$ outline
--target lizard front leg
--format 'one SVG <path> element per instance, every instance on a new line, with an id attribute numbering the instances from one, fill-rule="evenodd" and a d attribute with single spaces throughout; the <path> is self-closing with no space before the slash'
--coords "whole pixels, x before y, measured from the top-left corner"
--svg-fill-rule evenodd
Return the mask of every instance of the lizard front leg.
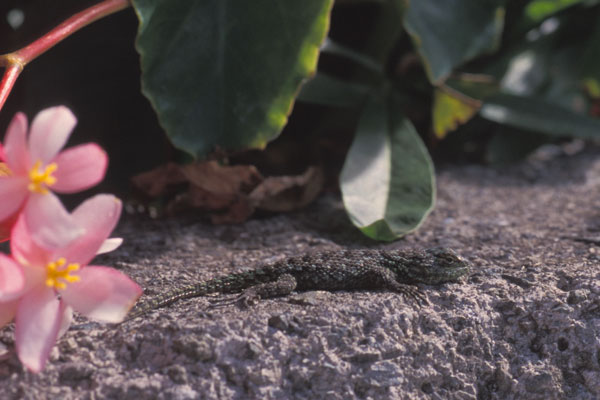
<path id="1" fill-rule="evenodd" d="M 379 282 L 376 286 L 381 286 L 381 287 L 401 294 L 413 299 L 420 305 L 421 303 L 428 304 L 427 298 L 419 289 L 419 288 L 411 284 L 401 283 L 397 281 L 394 273 L 390 270 L 386 268 L 377 266 L 379 267 L 374 267 L 368 272 L 372 281 Z"/>

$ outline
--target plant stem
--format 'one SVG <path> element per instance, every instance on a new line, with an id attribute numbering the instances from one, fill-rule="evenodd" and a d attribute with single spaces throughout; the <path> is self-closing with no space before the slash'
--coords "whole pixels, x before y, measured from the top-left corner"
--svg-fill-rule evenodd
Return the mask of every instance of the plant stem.
<path id="1" fill-rule="evenodd" d="M 0 109 L 2 108 L 17 78 L 25 65 L 73 33 L 93 22 L 103 17 L 107 16 L 124 9 L 131 5 L 129 0 L 105 0 L 72 16 L 46 34 L 25 47 L 11 53 L 0 55 L 0 66 L 6 67 L 0 86 Z"/>
<path id="2" fill-rule="evenodd" d="M 16 81 L 23 67 L 19 64 L 8 65 L 1 82 L 0 83 L 0 109 L 2 108 Z"/>

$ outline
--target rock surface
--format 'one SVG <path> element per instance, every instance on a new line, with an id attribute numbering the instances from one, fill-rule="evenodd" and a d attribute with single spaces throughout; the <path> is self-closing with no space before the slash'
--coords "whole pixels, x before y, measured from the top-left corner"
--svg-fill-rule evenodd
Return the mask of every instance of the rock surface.
<path id="1" fill-rule="evenodd" d="M 0 386 L 3 399 L 204 399 L 356 399 L 600 399 L 600 148 L 591 147 L 574 156 L 535 157 L 519 165 L 502 169 L 478 166 L 444 167 L 438 173 L 438 199 L 436 209 L 418 232 L 392 244 L 378 244 L 365 239 L 350 226 L 338 199 L 327 195 L 303 212 L 255 219 L 239 226 L 212 226 L 190 217 L 158 221 L 138 216 L 125 216 L 117 233 L 126 240 L 120 249 L 93 262 L 117 267 L 139 282 L 150 296 L 171 287 L 310 251 L 348 247 L 451 247 L 474 264 L 473 274 L 462 283 L 447 284 L 440 288 L 422 287 L 431 304 L 417 309 L 410 300 L 389 292 L 309 292 L 263 301 L 248 310 L 233 306 L 211 309 L 207 298 L 186 300 L 118 326 L 100 325 L 80 317 L 55 347 L 45 370 L 37 375 L 26 371 L 19 363 L 14 352 L 13 325 L 0 329 Z"/>

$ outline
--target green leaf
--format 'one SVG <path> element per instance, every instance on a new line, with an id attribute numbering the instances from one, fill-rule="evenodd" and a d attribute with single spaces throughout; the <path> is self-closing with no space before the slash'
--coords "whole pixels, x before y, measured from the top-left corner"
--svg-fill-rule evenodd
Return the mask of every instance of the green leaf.
<path id="1" fill-rule="evenodd" d="M 433 165 L 427 150 L 410 121 L 399 112 L 396 100 L 392 98 L 386 103 L 371 98 L 367 103 L 360 120 L 354 141 L 347 156 L 340 178 L 343 200 L 347 211 L 352 221 L 365 235 L 378 240 L 393 240 L 417 228 L 432 209 L 435 196 L 435 182 Z"/>
<path id="2" fill-rule="evenodd" d="M 367 55 L 359 52 L 351 48 L 338 43 L 329 38 L 326 38 L 321 49 L 322 53 L 327 53 L 345 58 L 352 61 L 365 68 L 382 76 L 384 70 L 383 66 L 374 59 Z"/>
<path id="3" fill-rule="evenodd" d="M 584 2 L 589 2 L 589 0 L 534 0 L 529 3 L 525 9 L 525 15 L 534 21 L 539 22 L 573 5 Z"/>
<path id="4" fill-rule="evenodd" d="M 408 2 L 408 8 L 404 17 L 404 26 L 412 37 L 415 46 L 423 59 L 430 81 L 436 84 L 442 82 L 447 78 L 454 68 L 483 53 L 495 50 L 499 43 L 503 27 L 505 10 L 503 6 L 505 0 L 419 0 Z"/>
<path id="5" fill-rule="evenodd" d="M 585 87 L 589 94 L 594 98 L 600 97 L 600 52 L 597 50 L 600 49 L 600 26 L 596 26 L 594 32 L 587 42 L 582 59 L 580 61 L 580 76 Z"/>
<path id="6" fill-rule="evenodd" d="M 555 136 L 566 136 L 582 138 L 600 138 L 600 120 L 576 113 L 568 109 L 548 102 L 538 98 L 502 94 L 493 96 L 486 100 L 480 111 L 480 115 L 486 119 L 510 126 Z"/>
<path id="7" fill-rule="evenodd" d="M 521 160 L 541 145 L 551 142 L 552 138 L 548 135 L 544 135 L 507 127 L 503 127 L 498 129 L 489 142 L 486 149 L 486 161 L 494 165 L 503 165 L 515 162 Z"/>
<path id="8" fill-rule="evenodd" d="M 499 92 L 499 85 L 494 76 L 483 74 L 466 74 L 462 73 L 450 78 L 444 83 L 451 91 L 455 91 L 462 95 L 474 100 L 482 100 L 490 96 Z"/>
<path id="9" fill-rule="evenodd" d="M 501 54 L 497 54 L 484 71 L 493 75 L 499 80 L 502 92 L 525 97 L 532 97 L 535 102 L 539 99 L 583 114 L 588 103 L 583 94 L 580 76 L 577 72 L 582 70 L 582 66 L 588 65 L 590 71 L 595 72 L 597 63 L 594 63 L 598 46 L 594 47 L 591 37 L 595 23 L 600 15 L 597 10 L 586 10 L 582 9 L 577 12 L 563 13 L 553 17 L 548 29 L 537 28 L 530 31 L 526 38 L 519 38 L 505 45 Z M 589 51 L 589 58 L 585 57 L 586 47 Z"/>
<path id="10" fill-rule="evenodd" d="M 600 81 L 599 79 L 591 78 L 587 78 L 582 81 L 582 82 L 590 96 L 591 97 L 595 99 L 596 99 L 600 98 Z"/>
<path id="11" fill-rule="evenodd" d="M 315 77 L 302 86 L 299 94 L 295 100 L 299 101 L 328 106 L 339 107 L 357 107 L 363 104 L 368 94 L 372 89 L 371 87 L 355 83 L 347 82 L 319 72 L 315 76 Z"/>
<path id="12" fill-rule="evenodd" d="M 279 0 L 194 0 L 184 1 L 162 0 L 132 0 L 140 21 L 136 47 L 141 56 L 143 92 L 149 99 L 157 113 L 160 122 L 175 146 L 193 155 L 201 157 L 217 148 L 236 149 L 251 147 L 262 148 L 282 130 L 292 109 L 295 96 L 302 81 L 314 73 L 321 43 L 327 33 L 332 0 L 283 1 Z"/>

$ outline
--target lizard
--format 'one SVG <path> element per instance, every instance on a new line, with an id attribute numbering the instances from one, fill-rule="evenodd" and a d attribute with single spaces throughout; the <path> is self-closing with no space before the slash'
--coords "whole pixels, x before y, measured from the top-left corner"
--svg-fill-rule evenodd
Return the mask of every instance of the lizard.
<path id="1" fill-rule="evenodd" d="M 233 273 L 171 290 L 139 304 L 126 316 L 125 321 L 136 318 L 152 310 L 169 305 L 179 300 L 214 294 L 226 294 L 241 293 L 234 301 L 247 306 L 260 299 L 288 295 L 293 291 L 324 290 L 330 291 L 366 289 L 385 289 L 400 293 L 418 302 L 428 302 L 416 284 L 438 285 L 447 282 L 455 282 L 470 272 L 470 263 L 449 249 L 439 247 L 423 250 L 414 249 L 402 250 L 380 250 L 376 249 L 323 251 L 284 259 L 280 261 L 245 271 Z"/>

